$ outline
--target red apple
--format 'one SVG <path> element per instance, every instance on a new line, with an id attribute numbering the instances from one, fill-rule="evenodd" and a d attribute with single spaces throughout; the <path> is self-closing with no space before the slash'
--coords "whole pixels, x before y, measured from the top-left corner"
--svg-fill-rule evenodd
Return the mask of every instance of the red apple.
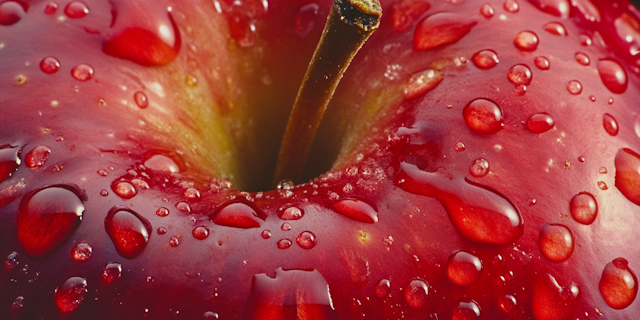
<path id="1" fill-rule="evenodd" d="M 7 259 L 0 271 L 0 319 L 496 319 L 637 319 L 640 312 L 637 296 L 640 252 L 634 245 L 640 241 L 640 118 L 637 103 L 640 99 L 640 12 L 625 0 L 409 0 L 381 1 L 384 13 L 378 29 L 356 56 L 332 99 L 313 146 L 303 180 L 276 188 L 270 183 L 287 118 L 332 3 L 318 0 L 66 1 L 21 0 L 0 2 L 0 109 L 0 255 Z"/>

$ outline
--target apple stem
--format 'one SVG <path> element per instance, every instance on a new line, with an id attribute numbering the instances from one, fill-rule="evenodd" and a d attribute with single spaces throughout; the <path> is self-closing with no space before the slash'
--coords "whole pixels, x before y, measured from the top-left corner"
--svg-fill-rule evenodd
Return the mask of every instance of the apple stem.
<path id="1" fill-rule="evenodd" d="M 309 150 L 324 113 L 342 76 L 357 53 L 372 33 L 377 29 L 382 12 L 381 6 L 378 0 L 334 0 L 320 40 L 316 48 L 299 90 L 292 110 L 290 114 L 280 150 L 274 177 L 274 185 L 284 179 L 298 181 L 301 177 Z"/>

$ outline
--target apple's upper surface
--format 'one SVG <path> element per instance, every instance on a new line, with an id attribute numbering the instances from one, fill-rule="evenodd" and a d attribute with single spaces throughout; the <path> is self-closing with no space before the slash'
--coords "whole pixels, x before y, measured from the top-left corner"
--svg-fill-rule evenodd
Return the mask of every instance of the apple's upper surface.
<path id="1" fill-rule="evenodd" d="M 313 181 L 262 192 L 243 192 L 266 189 L 289 111 L 331 5 L 331 0 L 96 1 L 24 1 L 0 3 L 0 234 L 0 256 L 7 258 L 0 270 L 0 319 L 465 319 L 637 319 L 640 309 L 636 271 L 640 270 L 640 124 L 640 59 L 640 12 L 626 1 L 592 0 L 381 0 L 384 14 L 379 28 L 358 54 L 335 93 L 313 147 L 307 175 Z"/>

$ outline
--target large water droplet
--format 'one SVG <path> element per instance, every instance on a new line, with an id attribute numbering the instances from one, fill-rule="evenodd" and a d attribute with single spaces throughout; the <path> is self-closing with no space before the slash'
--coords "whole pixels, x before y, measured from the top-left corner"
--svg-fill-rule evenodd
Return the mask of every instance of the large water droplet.
<path id="1" fill-rule="evenodd" d="M 93 78 L 94 72 L 93 68 L 90 66 L 85 64 L 81 64 L 76 66 L 71 70 L 71 74 L 73 78 L 79 81 L 87 81 Z"/>
<path id="2" fill-rule="evenodd" d="M 106 54 L 119 58 L 129 60 L 144 66 L 156 66 L 165 65 L 176 59 L 181 46 L 181 40 L 179 31 L 168 9 L 160 5 L 149 7 L 145 1 L 113 0 L 115 13 L 110 33 L 102 49 Z"/>
<path id="3" fill-rule="evenodd" d="M 547 131 L 554 127 L 554 120 L 549 114 L 545 113 L 539 113 L 531 116 L 527 121 L 527 127 L 531 132 L 536 133 L 542 133 Z"/>
<path id="4" fill-rule="evenodd" d="M 542 11 L 543 11 L 552 15 L 564 18 L 568 18 L 570 11 L 570 4 L 568 0 L 529 0 L 532 4 Z"/>
<path id="5" fill-rule="evenodd" d="M 531 305 L 534 316 L 536 320 L 565 320 L 570 318 L 573 313 L 579 301 L 580 291 L 578 287 L 574 282 L 563 288 L 551 274 L 545 275 L 541 275 L 533 287 Z"/>
<path id="6" fill-rule="evenodd" d="M 194 228 L 192 232 L 193 237 L 199 240 L 203 240 L 207 238 L 209 234 L 209 229 L 203 226 L 198 226 Z"/>
<path id="7" fill-rule="evenodd" d="M 618 151 L 615 158 L 615 166 L 616 170 L 615 177 L 615 185 L 628 200 L 640 206 L 640 155 L 632 150 L 625 148 Z"/>
<path id="8" fill-rule="evenodd" d="M 534 63 L 538 69 L 543 70 L 548 70 L 550 67 L 550 63 L 548 59 L 546 57 L 542 56 L 539 56 L 534 58 Z"/>
<path id="9" fill-rule="evenodd" d="M 0 182 L 4 181 L 16 171 L 21 162 L 20 158 L 21 148 L 6 145 L 4 146 L 0 146 Z"/>
<path id="10" fill-rule="evenodd" d="M 570 211 L 572 216 L 574 220 L 582 224 L 588 225 L 594 222 L 597 216 L 598 210 L 597 202 L 593 195 L 587 192 L 582 192 L 577 194 L 571 199 L 570 204 Z"/>
<path id="11" fill-rule="evenodd" d="M 122 267 L 120 263 L 119 263 L 111 262 L 113 263 L 109 263 L 103 268 L 102 273 L 102 278 L 106 283 L 110 283 L 114 282 L 120 278 L 121 276 L 122 271 Z"/>
<path id="12" fill-rule="evenodd" d="M 492 50 L 487 49 L 483 50 L 477 52 L 473 54 L 471 60 L 474 64 L 474 65 L 480 69 L 484 69 L 484 70 L 493 68 L 497 65 L 499 61 L 498 56 L 496 52 Z"/>
<path id="13" fill-rule="evenodd" d="M 130 199 L 134 197 L 137 193 L 137 191 L 135 187 L 129 182 L 125 181 L 118 181 L 114 183 L 113 183 L 111 187 L 114 192 L 115 193 L 120 197 L 124 199 Z"/>
<path id="14" fill-rule="evenodd" d="M 90 259 L 92 254 L 92 247 L 88 243 L 83 241 L 76 244 L 72 250 L 72 256 L 74 260 L 79 261 L 86 261 Z"/>
<path id="15" fill-rule="evenodd" d="M 538 36 L 534 32 L 530 31 L 523 31 L 518 33 L 514 39 L 514 43 L 517 48 L 523 51 L 535 51 L 539 43 Z"/>
<path id="16" fill-rule="evenodd" d="M 611 308 L 619 310 L 628 307 L 636 298 L 638 291 L 638 281 L 634 272 L 629 268 L 627 259 L 622 258 L 616 258 L 605 266 L 599 284 L 600 293 L 606 302 Z"/>
<path id="17" fill-rule="evenodd" d="M 291 247 L 292 243 L 293 242 L 289 239 L 283 238 L 277 242 L 277 247 L 280 249 L 287 249 Z"/>
<path id="18" fill-rule="evenodd" d="M 597 66 L 598 72 L 603 83 L 611 92 L 618 94 L 624 93 L 626 91 L 628 84 L 627 76 L 626 72 L 619 63 L 613 60 L 609 59 L 603 59 L 598 61 Z"/>
<path id="19" fill-rule="evenodd" d="M 315 235 L 311 232 L 309 231 L 305 231 L 301 233 L 300 234 L 296 239 L 296 243 L 301 247 L 305 249 L 312 249 L 317 243 L 317 239 Z"/>
<path id="20" fill-rule="evenodd" d="M 390 280 L 386 279 L 381 279 L 383 280 L 378 281 L 374 287 L 374 290 L 377 297 L 382 298 L 388 297 L 391 291 L 391 284 Z"/>
<path id="21" fill-rule="evenodd" d="M 64 12 L 68 17 L 74 19 L 81 18 L 85 16 L 89 13 L 89 9 L 86 4 L 80 1 L 75 1 L 71 2 L 65 7 Z"/>
<path id="22" fill-rule="evenodd" d="M 25 157 L 25 163 L 27 167 L 34 169 L 41 167 L 48 159 L 51 151 L 48 147 L 44 146 L 38 146 L 31 150 Z"/>
<path id="23" fill-rule="evenodd" d="M 376 223 L 378 220 L 378 213 L 376 209 L 369 204 L 361 200 L 355 199 L 344 199 L 332 205 L 331 209 L 337 213 L 358 221 L 366 223 Z"/>
<path id="24" fill-rule="evenodd" d="M 507 75 L 509 81 L 517 85 L 528 85 L 531 83 L 532 77 L 531 71 L 529 67 L 522 64 L 518 64 L 511 67 Z"/>
<path id="25" fill-rule="evenodd" d="M 441 202 L 448 214 L 451 221 L 460 234 L 469 240 L 492 244 L 505 245 L 515 242 L 523 234 L 523 219 L 517 208 L 503 196 L 492 190 L 468 181 L 461 176 L 449 177 L 441 172 L 434 173 L 421 171 L 417 166 L 402 162 L 400 166 L 400 170 L 395 181 L 404 181 L 396 185 L 409 192 L 434 197 Z"/>
<path id="26" fill-rule="evenodd" d="M 301 7 L 298 12 L 296 16 L 295 29 L 296 33 L 301 37 L 306 37 L 310 33 L 314 26 L 317 17 L 319 12 L 319 6 L 314 3 L 310 3 Z"/>
<path id="27" fill-rule="evenodd" d="M 275 277 L 271 278 L 265 274 L 256 274 L 253 278 L 250 296 L 246 304 L 243 320 L 286 319 L 308 319 L 321 320 L 338 319 L 333 306 L 328 283 L 317 270 L 310 271 L 296 270 L 285 270 L 278 268 L 275 273 Z"/>
<path id="28" fill-rule="evenodd" d="M 283 220 L 297 220 L 301 219 L 304 215 L 304 210 L 300 208 L 293 206 L 285 206 L 280 208 L 277 212 L 278 217 Z"/>
<path id="29" fill-rule="evenodd" d="M 405 99 L 413 99 L 421 96 L 434 89 L 444 79 L 444 75 L 440 71 L 436 70 L 429 69 L 424 71 L 412 74 L 411 76 L 405 84 L 404 89 L 404 95 Z"/>
<path id="30" fill-rule="evenodd" d="M 565 28 L 561 23 L 555 22 L 546 23 L 543 27 L 544 30 L 554 35 L 563 36 L 567 36 L 567 32 Z"/>
<path id="31" fill-rule="evenodd" d="M 402 31 L 406 29 L 425 13 L 431 6 L 429 2 L 420 0 L 401 0 L 395 2 L 391 7 L 391 19 L 393 27 L 395 31 Z"/>
<path id="32" fill-rule="evenodd" d="M 570 80 L 567 85 L 567 89 L 571 94 L 576 95 L 580 94 L 582 91 L 582 85 L 579 81 L 575 80 Z"/>
<path id="33" fill-rule="evenodd" d="M 502 111 L 495 102 L 486 99 L 480 98 L 474 100 L 467 104 L 463 110 L 463 116 L 466 123 L 469 128 L 477 132 L 484 133 L 495 133 L 501 130 L 504 126 L 502 116 Z"/>
<path id="34" fill-rule="evenodd" d="M 171 158 L 165 155 L 159 154 L 154 154 L 147 159 L 144 163 L 144 166 L 149 169 L 156 171 L 159 171 L 169 173 L 175 173 L 180 172 L 180 168 L 176 162 Z"/>
<path id="35" fill-rule="evenodd" d="M 53 74 L 57 72 L 58 71 L 60 67 L 60 63 L 59 62 L 56 58 L 52 57 L 45 57 L 40 63 L 39 65 L 41 70 L 45 73 L 49 74 Z"/>
<path id="36" fill-rule="evenodd" d="M 58 309 L 64 313 L 69 313 L 75 311 L 81 306 L 88 291 L 87 286 L 87 282 L 85 278 L 77 277 L 71 277 L 55 289 L 54 296 Z"/>
<path id="37" fill-rule="evenodd" d="M 128 209 L 116 207 L 110 210 L 105 220 L 105 228 L 115 247 L 119 255 L 127 259 L 133 259 L 140 255 L 146 247 L 152 231 L 151 225 L 147 219 Z"/>
<path id="38" fill-rule="evenodd" d="M 208 217 L 216 224 L 230 227 L 246 229 L 251 228 L 259 228 L 261 221 L 266 219 L 266 214 L 259 209 L 254 203 L 241 199 L 234 200 L 231 200 L 222 204 Z"/>
<path id="39" fill-rule="evenodd" d="M 410 306 L 417 309 L 425 306 L 427 301 L 428 295 L 428 286 L 427 282 L 421 279 L 413 279 L 405 286 L 404 290 L 404 294 L 405 300 L 408 304 Z"/>
<path id="40" fill-rule="evenodd" d="M 615 118 L 609 114 L 604 114 L 603 117 L 603 126 L 605 130 L 608 134 L 612 136 L 616 136 L 617 135 L 619 130 L 618 125 L 618 124 Z"/>
<path id="41" fill-rule="evenodd" d="M 7 1 L 0 4 L 0 25 L 8 26 L 16 23 L 22 19 L 26 14 L 25 9 L 22 5 L 17 2 L 13 1 Z"/>
<path id="42" fill-rule="evenodd" d="M 539 236 L 539 244 L 540 250 L 545 257 L 551 261 L 556 262 L 562 262 L 567 260 L 572 254 L 574 247 L 574 242 L 572 234 L 566 226 L 558 224 L 546 224 L 541 228 Z"/>
<path id="43" fill-rule="evenodd" d="M 446 12 L 432 14 L 419 23 L 414 33 L 414 49 L 418 51 L 430 49 L 439 46 L 456 42 L 470 32 L 471 28 L 475 26 L 478 22 L 468 17 Z"/>
<path id="44" fill-rule="evenodd" d="M 447 275 L 450 281 L 459 286 L 468 286 L 478 281 L 482 273 L 482 262 L 477 256 L 463 251 L 457 251 L 450 255 L 447 264 Z"/>
<path id="45" fill-rule="evenodd" d="M 31 256 L 37 259 L 45 257 L 66 241 L 77 228 L 82 220 L 85 207 L 78 195 L 70 187 L 62 186 L 52 186 L 40 190 L 24 197 L 20 205 L 17 218 L 18 241 L 26 252 Z"/>
<path id="46" fill-rule="evenodd" d="M 459 302 L 454 308 L 452 312 L 452 320 L 480 320 L 480 308 L 476 302 L 472 300 L 465 299 L 465 300 Z"/>

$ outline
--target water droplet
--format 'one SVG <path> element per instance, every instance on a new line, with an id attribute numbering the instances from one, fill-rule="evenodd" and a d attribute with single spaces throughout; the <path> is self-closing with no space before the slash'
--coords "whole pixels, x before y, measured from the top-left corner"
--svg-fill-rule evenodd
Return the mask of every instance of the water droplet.
<path id="1" fill-rule="evenodd" d="M 293 206 L 285 206 L 280 208 L 277 212 L 278 217 L 283 220 L 297 220 L 301 219 L 304 215 L 304 211 L 300 208 Z"/>
<path id="2" fill-rule="evenodd" d="M 34 169 L 41 167 L 48 159 L 51 151 L 48 147 L 44 146 L 38 146 L 31 150 L 25 157 L 25 163 L 27 167 Z"/>
<path id="3" fill-rule="evenodd" d="M 538 69 L 543 70 L 548 70 L 550 67 L 550 63 L 548 59 L 546 57 L 542 56 L 539 56 L 534 58 L 534 63 Z"/>
<path id="4" fill-rule="evenodd" d="M 207 320 L 205 319 L 215 320 L 219 319 L 219 315 L 216 313 L 209 311 L 208 311 L 203 314 L 202 319 Z"/>
<path id="5" fill-rule="evenodd" d="M 570 5 L 568 0 L 529 0 L 532 4 L 542 11 L 558 17 L 567 18 L 570 12 Z"/>
<path id="6" fill-rule="evenodd" d="M 599 188 L 604 191 L 605 190 L 609 189 L 608 188 L 607 184 L 603 181 L 599 181 L 597 182 L 598 188 Z"/>
<path id="7" fill-rule="evenodd" d="M 447 275 L 450 281 L 459 286 L 468 286 L 478 281 L 482 273 L 482 262 L 477 256 L 463 251 L 457 251 L 449 256 L 447 266 Z"/>
<path id="8" fill-rule="evenodd" d="M 187 213 L 191 212 L 191 208 L 189 204 L 187 202 L 181 201 L 177 203 L 176 202 L 175 208 L 182 212 L 187 212 Z"/>
<path id="9" fill-rule="evenodd" d="M 381 279 L 383 280 L 378 281 L 374 287 L 374 290 L 377 297 L 382 298 L 388 297 L 391 291 L 391 286 L 390 288 L 391 283 L 390 280 L 386 279 Z"/>
<path id="10" fill-rule="evenodd" d="M 587 192 L 582 192 L 577 194 L 571 199 L 570 204 L 570 211 L 572 216 L 574 220 L 582 224 L 588 225 L 594 222 L 597 216 L 598 210 L 597 202 L 593 195 Z M 606 174 L 606 168 L 605 171 Z"/>
<path id="11" fill-rule="evenodd" d="M 111 188 L 114 192 L 117 195 L 123 199 L 130 199 L 134 197 L 137 193 L 137 191 L 135 187 L 129 182 L 125 181 L 119 181 L 113 184 L 112 184 Z"/>
<path id="12" fill-rule="evenodd" d="M 127 259 L 133 259 L 140 255 L 146 247 L 152 231 L 151 225 L 147 219 L 128 209 L 115 207 L 110 211 L 105 219 L 105 228 L 115 247 L 119 255 Z"/>
<path id="13" fill-rule="evenodd" d="M 527 127 L 531 132 L 536 133 L 542 133 L 547 131 L 554 127 L 554 121 L 552 117 L 546 113 L 539 113 L 531 116 L 527 121 Z"/>
<path id="14" fill-rule="evenodd" d="M 11 146 L 4 145 L 6 146 L 0 146 L 0 182 L 5 180 L 12 175 L 14 171 L 16 171 L 18 167 L 21 163 L 20 157 L 21 149 Z"/>
<path id="15" fill-rule="evenodd" d="M 578 63 L 582 65 L 587 66 L 590 64 L 590 58 L 586 54 L 581 52 L 577 52 L 575 55 L 575 59 Z"/>
<path id="16" fill-rule="evenodd" d="M 423 96 L 423 95 L 437 87 L 440 82 L 444 79 L 444 75 L 440 71 L 436 70 L 429 69 L 424 71 L 412 74 L 404 86 L 404 98 L 408 100 Z"/>
<path id="17" fill-rule="evenodd" d="M 295 25 L 295 30 L 297 34 L 301 37 L 306 37 L 311 31 L 315 25 L 316 20 L 319 12 L 319 6 L 314 3 L 310 3 L 301 7 L 298 12 L 296 16 Z"/>
<path id="18" fill-rule="evenodd" d="M 484 70 L 493 68 L 498 64 L 499 60 L 496 52 L 492 50 L 486 49 L 488 50 L 482 50 L 474 53 L 471 59 L 475 66 L 479 68 Z"/>
<path id="19" fill-rule="evenodd" d="M 481 6 L 480 11 L 483 16 L 488 19 L 492 18 L 494 14 L 494 9 L 489 4 L 485 4 Z"/>
<path id="20" fill-rule="evenodd" d="M 97 174 L 103 177 L 109 176 L 108 175 L 108 171 L 103 169 L 99 169 L 97 172 Z"/>
<path id="21" fill-rule="evenodd" d="M 286 249 L 292 246 L 292 241 L 288 239 L 284 238 L 277 242 L 277 247 L 280 249 Z"/>
<path id="22" fill-rule="evenodd" d="M 19 263 L 17 260 L 17 256 L 18 256 L 17 252 L 14 251 L 10 253 L 5 260 L 5 267 L 9 270 L 10 270 L 16 267 Z"/>
<path id="23" fill-rule="evenodd" d="M 599 173 L 601 174 L 605 174 L 608 173 L 607 169 L 605 168 L 607 167 L 602 167 L 599 169 Z"/>
<path id="24" fill-rule="evenodd" d="M 259 209 L 256 205 L 248 201 L 240 199 L 231 200 L 219 206 L 210 216 L 210 218 L 215 224 L 225 226 L 244 229 L 253 228 L 259 228 L 261 221 L 266 219 L 266 214 Z"/>
<path id="25" fill-rule="evenodd" d="M 427 301 L 428 293 L 428 284 L 424 280 L 420 279 L 414 279 L 409 282 L 406 286 L 404 290 L 404 294 L 405 300 L 411 307 L 416 309 L 424 307 Z"/>
<path id="26" fill-rule="evenodd" d="M 516 298 L 512 295 L 508 294 L 505 295 L 500 297 L 498 303 L 500 308 L 503 312 L 508 314 L 513 312 L 517 306 L 517 302 Z"/>
<path id="27" fill-rule="evenodd" d="M 72 256 L 74 260 L 79 261 L 85 261 L 90 259 L 92 254 L 92 247 L 86 242 L 80 242 L 76 244 L 72 250 Z"/>
<path id="28" fill-rule="evenodd" d="M 484 133 L 495 133 L 499 131 L 503 128 L 502 113 L 501 109 L 492 101 L 482 98 L 478 98 L 467 104 L 463 110 L 463 116 L 466 123 L 469 128 L 477 132 Z"/>
<path id="29" fill-rule="evenodd" d="M 71 277 L 55 289 L 54 296 L 58 309 L 64 313 L 69 313 L 75 311 L 82 303 L 88 291 L 87 286 L 87 282 L 85 278 L 77 277 Z"/>
<path id="30" fill-rule="evenodd" d="M 561 23 L 555 22 L 551 22 L 544 25 L 543 29 L 551 34 L 561 36 L 567 36 L 567 32 L 565 28 Z"/>
<path id="31" fill-rule="evenodd" d="M 200 199 L 201 196 L 199 191 L 195 188 L 190 187 L 185 190 L 184 193 L 185 198 L 192 200 L 195 200 Z"/>
<path id="32" fill-rule="evenodd" d="M 172 247 L 177 247 L 179 244 L 179 238 L 175 236 L 174 236 L 170 237 L 170 238 L 169 242 Z"/>
<path id="33" fill-rule="evenodd" d="M 45 5 L 44 13 L 48 15 L 54 14 L 57 11 L 58 5 L 57 3 L 52 1 L 52 2 L 47 3 L 46 7 Z"/>
<path id="34" fill-rule="evenodd" d="M 160 207 L 162 208 L 157 209 L 156 214 L 161 217 L 165 217 L 166 216 L 170 213 L 168 209 L 164 207 Z"/>
<path id="35" fill-rule="evenodd" d="M 161 5 L 150 8 L 145 2 L 133 1 L 113 1 L 115 15 L 109 35 L 102 49 L 108 55 L 127 60 L 146 66 L 158 66 L 168 64 L 177 58 L 181 45 L 180 33 L 168 9 Z"/>
<path id="36" fill-rule="evenodd" d="M 148 107 L 148 103 L 149 103 L 146 95 L 142 92 L 138 91 L 139 92 L 134 93 L 134 100 L 136 103 L 136 104 L 138 107 L 143 109 Z"/>
<path id="37" fill-rule="evenodd" d="M 162 235 L 166 234 L 167 230 L 165 227 L 159 227 L 157 230 L 158 235 Z"/>
<path id="38" fill-rule="evenodd" d="M 48 74 L 52 74 L 56 73 L 59 69 L 60 65 L 59 61 L 55 58 L 53 57 L 45 57 L 39 64 L 40 68 L 43 72 Z"/>
<path id="39" fill-rule="evenodd" d="M 332 205 L 331 208 L 334 212 L 355 220 L 366 223 L 376 223 L 378 220 L 378 213 L 376 209 L 369 204 L 361 200 L 349 198 L 340 201 Z"/>
<path id="40" fill-rule="evenodd" d="M 113 262 L 109 263 L 103 268 L 102 273 L 102 279 L 107 283 L 112 283 L 117 280 L 121 277 L 122 269 L 121 263 L 117 263 Z"/>
<path id="41" fill-rule="evenodd" d="M 266 229 L 261 232 L 261 237 L 264 239 L 269 239 L 271 236 L 271 231 Z"/>
<path id="42" fill-rule="evenodd" d="M 517 1 L 515 0 L 505 0 L 503 4 L 504 9 L 508 12 L 513 13 L 515 13 L 519 11 L 519 5 Z"/>
<path id="43" fill-rule="evenodd" d="M 71 2 L 65 7 L 64 11 L 65 15 L 66 15 L 70 18 L 76 19 L 77 18 L 81 18 L 85 16 L 89 13 L 89 10 L 86 4 L 82 2 L 78 1 L 73 1 L 75 2 Z"/>
<path id="44" fill-rule="evenodd" d="M 180 168 L 176 162 L 171 158 L 165 155 L 159 154 L 155 154 L 150 157 L 144 162 L 144 166 L 149 169 L 156 171 L 164 172 L 169 173 L 175 173 L 180 172 Z"/>
<path id="45" fill-rule="evenodd" d="M 24 307 L 24 297 L 22 296 L 18 296 L 12 303 L 12 310 L 15 310 L 13 311 L 20 309 Z"/>
<path id="46" fill-rule="evenodd" d="M 530 31 L 522 31 L 517 34 L 514 40 L 514 44 L 519 50 L 528 52 L 536 50 L 539 43 L 538 36 L 534 32 Z"/>
<path id="47" fill-rule="evenodd" d="M 539 236 L 539 246 L 542 253 L 546 258 L 553 262 L 565 262 L 571 255 L 574 248 L 574 240 L 571 231 L 566 226 L 558 224 L 546 224 L 541 228 Z"/>
<path id="48" fill-rule="evenodd" d="M 471 182 L 460 176 L 449 177 L 441 172 L 431 172 L 421 171 L 417 166 L 403 162 L 400 166 L 400 170 L 395 181 L 405 181 L 397 185 L 406 191 L 435 198 L 441 202 L 447 212 L 452 223 L 459 233 L 469 240 L 492 244 L 505 245 L 515 242 L 523 234 L 523 220 L 519 211 L 511 202 L 495 191 L 488 188 Z"/>
<path id="49" fill-rule="evenodd" d="M 476 302 L 472 300 L 463 300 L 458 303 L 454 308 L 452 314 L 452 320 L 480 320 L 480 308 Z"/>
<path id="50" fill-rule="evenodd" d="M 245 48 L 251 47 L 255 45 L 256 37 L 256 27 L 254 21 L 245 14 L 241 13 L 232 13 L 227 16 L 227 22 L 229 26 L 231 36 L 234 39 L 238 46 Z"/>
<path id="51" fill-rule="evenodd" d="M 465 150 L 466 148 L 464 144 L 465 143 L 458 141 L 460 142 L 456 142 L 456 144 L 454 146 L 454 150 L 460 152 Z"/>
<path id="52" fill-rule="evenodd" d="M 548 320 L 569 319 L 573 313 L 579 301 L 580 293 L 579 287 L 574 282 L 563 288 L 552 275 L 547 274 L 541 276 L 536 282 L 533 287 L 531 306 L 534 317 L 538 320 Z"/>
<path id="53" fill-rule="evenodd" d="M 571 94 L 576 95 L 580 94 L 582 91 L 582 86 L 580 82 L 576 80 L 570 80 L 567 85 L 567 89 Z"/>
<path id="54" fill-rule="evenodd" d="M 611 96 L 608 100 L 608 104 L 610 105 L 613 104 L 614 100 Z"/>
<path id="55" fill-rule="evenodd" d="M 301 233 L 300 233 L 296 239 L 296 243 L 301 247 L 305 249 L 312 249 L 317 244 L 317 240 L 315 235 L 311 232 L 309 231 L 305 231 Z"/>
<path id="56" fill-rule="evenodd" d="M 94 72 L 93 68 L 90 66 L 85 64 L 81 64 L 76 66 L 71 70 L 71 74 L 76 80 L 81 81 L 87 81 L 93 78 Z"/>
<path id="57" fill-rule="evenodd" d="M 622 67 L 619 63 L 613 60 L 609 59 L 603 59 L 598 61 L 597 66 L 598 72 L 603 83 L 611 92 L 618 94 L 625 93 L 628 84 L 626 71 Z"/>
<path id="58" fill-rule="evenodd" d="M 287 222 L 286 222 L 281 225 L 281 230 L 286 231 L 287 231 L 291 230 L 292 226 Z"/>
<path id="59" fill-rule="evenodd" d="M 197 227 L 193 229 L 192 233 L 193 237 L 199 240 L 203 240 L 207 238 L 209 234 L 209 229 L 203 226 L 197 226 Z"/>
<path id="60" fill-rule="evenodd" d="M 469 17 L 446 12 L 432 14 L 419 23 L 414 33 L 413 45 L 415 50 L 420 51 L 430 49 L 439 46 L 454 43 L 470 32 L 471 28 L 477 24 L 477 21 L 470 19 Z"/>
<path id="61" fill-rule="evenodd" d="M 592 41 L 591 37 L 585 34 L 582 34 L 579 36 L 581 45 L 587 47 L 585 46 L 590 46 L 592 45 Z"/>
<path id="62" fill-rule="evenodd" d="M 296 270 L 285 270 L 278 268 L 275 272 L 275 277 L 271 278 L 265 274 L 256 274 L 253 278 L 250 296 L 246 304 L 243 319 L 248 320 L 271 319 L 313 319 L 320 320 L 339 319 L 333 305 L 328 283 L 317 270 L 310 271 Z"/>
<path id="63" fill-rule="evenodd" d="M 606 302 L 611 308 L 619 310 L 628 307 L 636 298 L 638 291 L 638 281 L 634 272 L 629 268 L 627 259 L 622 258 L 616 258 L 605 266 L 599 284 L 600 293 Z"/>
<path id="64" fill-rule="evenodd" d="M 23 198 L 17 216 L 18 241 L 26 252 L 32 257 L 38 259 L 45 257 L 66 241 L 79 225 L 82 219 L 85 207 L 78 195 L 70 187 L 62 186 L 52 186 L 40 190 Z"/>
<path id="65" fill-rule="evenodd" d="M 596 101 L 596 97 L 592 95 L 589 96 L 590 101 L 595 102 Z"/>
<path id="66" fill-rule="evenodd" d="M 632 14 L 633 11 L 628 13 L 624 11 L 614 22 L 615 29 L 619 38 L 626 46 L 629 54 L 635 57 L 640 53 L 640 32 L 638 28 L 639 22 L 637 18 L 637 14 Z M 636 10 L 634 7 L 634 11 Z"/>
<path id="67" fill-rule="evenodd" d="M 100 191 L 100 195 L 104 197 L 104 196 L 108 196 L 108 194 L 109 194 L 107 190 L 103 189 Z"/>
<path id="68" fill-rule="evenodd" d="M 471 175 L 478 178 L 486 176 L 489 172 L 490 168 L 489 162 L 485 159 L 483 158 L 479 158 L 474 160 L 469 169 L 469 171 Z"/>
<path id="69" fill-rule="evenodd" d="M 277 184 L 276 189 L 279 190 L 288 190 L 294 187 L 295 185 L 292 180 L 288 179 L 283 179 Z"/>
<path id="70" fill-rule="evenodd" d="M 637 187 L 640 185 L 640 155 L 632 150 L 625 148 L 618 151 L 615 158 L 615 166 L 616 170 L 615 177 L 615 185 L 626 198 L 637 205 L 640 205 L 640 188 Z"/>
<path id="71" fill-rule="evenodd" d="M 530 85 L 532 78 L 532 74 L 530 68 L 527 66 L 522 64 L 518 64 L 511 67 L 507 75 L 509 81 L 517 85 Z"/>
<path id="72" fill-rule="evenodd" d="M 8 26 L 16 23 L 22 19 L 26 14 L 25 9 L 22 5 L 17 2 L 13 1 L 7 1 L 0 4 L 0 25 Z"/>

